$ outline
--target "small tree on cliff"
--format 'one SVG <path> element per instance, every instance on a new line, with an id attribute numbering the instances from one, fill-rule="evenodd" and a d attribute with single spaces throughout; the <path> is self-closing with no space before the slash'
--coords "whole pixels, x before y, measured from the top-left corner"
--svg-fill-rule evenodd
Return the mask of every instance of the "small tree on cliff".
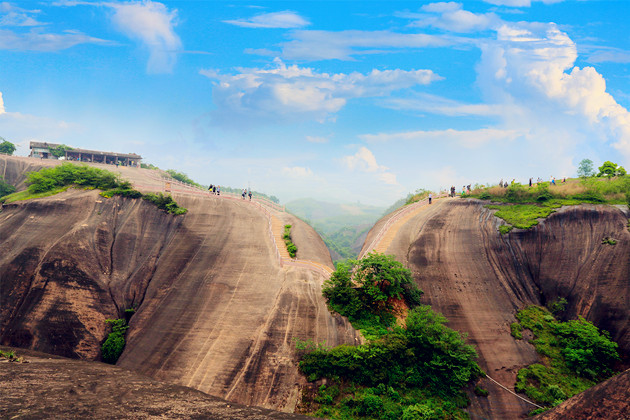
<path id="1" fill-rule="evenodd" d="M 2 137 L 0 137 L 0 154 L 3 154 L 12 155 L 16 149 L 16 146 L 12 143 L 6 140 Z"/>

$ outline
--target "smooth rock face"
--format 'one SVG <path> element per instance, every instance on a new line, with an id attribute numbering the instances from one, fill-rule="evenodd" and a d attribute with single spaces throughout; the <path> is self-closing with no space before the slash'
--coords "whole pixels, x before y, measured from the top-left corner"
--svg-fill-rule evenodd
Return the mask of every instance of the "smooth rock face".
<path id="1" fill-rule="evenodd" d="M 503 222 L 483 207 L 486 203 L 474 200 L 445 199 L 444 203 L 420 213 L 402 228 L 388 250 L 411 269 L 417 284 L 424 292 L 424 301 L 449 319 L 449 327 L 468 334 L 470 343 L 477 347 L 481 367 L 493 378 L 512 390 L 518 369 L 539 360 L 534 348 L 523 340 L 516 340 L 510 336 L 510 324 L 515 321 L 514 315 L 521 308 L 530 304 L 543 305 L 563 297 L 568 300 L 567 317 L 574 318 L 579 314 L 602 328 L 607 329 L 626 354 L 630 351 L 630 335 L 628 320 L 630 316 L 630 234 L 627 229 L 627 217 L 616 207 L 586 205 L 566 208 L 553 214 L 530 231 L 514 231 L 507 235 L 500 235 L 497 227 Z M 521 418 L 535 408 L 511 395 L 485 378 L 480 384 L 491 392 L 488 398 L 472 396 L 471 416 L 501 419 Z M 603 237 L 614 237 L 618 242 L 615 246 L 601 244 Z"/>
<path id="2" fill-rule="evenodd" d="M 232 401 L 292 411 L 300 396 L 300 390 L 305 381 L 297 369 L 294 338 L 307 339 L 332 345 L 357 342 L 357 334 L 346 321 L 329 313 L 321 294 L 322 276 L 304 268 L 280 268 L 269 234 L 267 218 L 250 202 L 214 197 L 174 195 L 179 204 L 190 211 L 185 215 L 177 217 L 164 213 L 148 202 L 117 197 L 105 199 L 96 192 L 72 189 L 54 196 L 5 205 L 0 216 L 0 343 L 86 360 L 99 360 L 101 345 L 109 331 L 105 319 L 123 317 L 125 309 L 136 307 L 138 312 L 131 318 L 126 347 L 117 365 L 163 380 L 189 386 Z M 332 266 L 324 244 L 309 226 L 296 222 L 295 241 L 304 257 Z M 144 170 L 119 167 L 134 184 L 155 187 L 155 179 L 143 177 Z"/>

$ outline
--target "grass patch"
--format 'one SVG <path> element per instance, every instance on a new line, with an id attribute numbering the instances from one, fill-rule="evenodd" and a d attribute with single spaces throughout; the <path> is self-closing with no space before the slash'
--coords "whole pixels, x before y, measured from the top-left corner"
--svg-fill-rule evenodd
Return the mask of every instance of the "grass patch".
<path id="1" fill-rule="evenodd" d="M 490 205 L 486 207 L 498 211 L 494 214 L 515 228 L 528 229 L 538 224 L 538 219 L 545 219 L 558 208 L 563 206 L 585 204 L 628 204 L 630 199 L 630 175 L 625 175 L 612 178 L 597 178 L 569 179 L 564 183 L 558 182 L 555 186 L 547 182 L 541 182 L 530 187 L 515 183 L 506 188 L 497 186 L 475 188 L 467 197 L 489 200 L 497 204 Z M 499 229 L 501 234 L 505 234 L 509 232 L 508 228 L 501 226 Z"/>
<path id="2" fill-rule="evenodd" d="M 1 198 L 0 201 L 1 201 L 7 204 L 14 202 L 27 200 L 31 199 L 42 198 L 50 196 L 66 191 L 71 186 L 66 186 L 58 187 L 48 191 L 40 192 L 36 193 L 32 193 L 28 190 L 26 190 L 14 193 Z"/>
<path id="3" fill-rule="evenodd" d="M 606 379 L 613 374 L 612 366 L 619 358 L 617 351 L 617 344 L 611 341 L 607 332 L 601 330 L 582 318 L 567 322 L 559 322 L 546 308 L 531 306 L 518 312 L 517 316 L 518 322 L 511 325 L 512 336 L 516 330 L 528 329 L 532 331 L 534 337 L 530 342 L 542 356 L 543 364 L 534 364 L 518 371 L 515 389 L 519 392 L 523 392 L 534 401 L 543 405 L 554 406 Z"/>
<path id="4" fill-rule="evenodd" d="M 292 225 L 288 224 L 287 223 L 284 227 L 283 237 L 284 243 L 285 241 L 286 248 L 291 258 L 295 258 L 297 253 L 297 247 L 292 241 L 291 235 L 290 233 Z"/>
<path id="5" fill-rule="evenodd" d="M 475 360 L 477 356 L 473 347 L 465 343 L 465 337 L 446 326 L 446 319 L 428 306 L 420 305 L 421 291 L 416 287 L 410 272 L 392 257 L 379 254 L 370 254 L 365 259 L 345 265 L 341 264 L 324 286 L 323 293 L 331 310 L 348 317 L 354 327 L 362 331 L 368 342 L 357 346 L 345 345 L 329 348 L 309 342 L 298 342 L 299 368 L 311 382 L 327 377 L 327 383 L 304 393 L 301 401 L 302 411 L 322 417 L 337 419 L 358 418 L 401 419 L 434 418 L 464 419 L 469 417 L 461 409 L 467 407 L 468 399 L 461 389 L 483 374 Z M 402 326 L 396 317 L 401 307 L 408 308 Z"/>

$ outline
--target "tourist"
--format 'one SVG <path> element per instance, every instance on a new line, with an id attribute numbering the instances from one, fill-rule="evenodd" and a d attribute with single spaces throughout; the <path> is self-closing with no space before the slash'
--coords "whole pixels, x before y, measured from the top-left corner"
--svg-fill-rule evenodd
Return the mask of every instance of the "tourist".
<path id="1" fill-rule="evenodd" d="M 252 198 L 252 193 L 250 189 L 249 191 L 249 195 L 248 193 L 249 197 L 250 202 Z"/>
<path id="2" fill-rule="evenodd" d="M 432 202 L 432 195 L 433 194 L 429 193 L 428 198 L 428 203 L 431 204 Z"/>

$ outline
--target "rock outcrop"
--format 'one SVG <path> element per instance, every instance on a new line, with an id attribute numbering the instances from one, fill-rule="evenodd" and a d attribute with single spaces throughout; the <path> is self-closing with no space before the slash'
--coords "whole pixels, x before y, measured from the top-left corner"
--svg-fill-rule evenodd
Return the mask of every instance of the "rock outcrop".
<path id="1" fill-rule="evenodd" d="M 322 275 L 308 269 L 280 266 L 269 234 L 267 217 L 250 202 L 216 197 L 174 194 L 178 203 L 190 211 L 184 216 L 173 216 L 160 211 L 148 202 L 117 197 L 106 199 L 94 191 L 72 189 L 54 196 L 5 205 L 0 215 L 0 343 L 85 360 L 99 360 L 100 346 L 109 331 L 105 319 L 123 317 L 125 309 L 137 308 L 127 334 L 127 345 L 117 365 L 159 379 L 188 386 L 236 402 L 292 411 L 305 380 L 298 372 L 294 352 L 294 338 L 308 339 L 333 345 L 355 341 L 357 334 L 346 321 L 329 313 L 321 295 Z M 301 253 L 323 264 L 332 265 L 324 244 L 309 226 L 296 222 L 296 242 Z M 120 168 L 135 185 L 149 189 L 161 184 L 140 169 Z M 11 171 L 13 161 L 22 166 L 22 159 L 3 158 Z"/>
<path id="2" fill-rule="evenodd" d="M 442 199 L 417 214 L 400 229 L 386 252 L 394 255 L 411 269 L 417 284 L 424 292 L 424 301 L 449 319 L 449 326 L 469 335 L 469 342 L 477 346 L 480 366 L 492 377 L 512 389 L 518 369 L 540 360 L 533 347 L 523 340 L 515 340 L 510 334 L 510 324 L 515 321 L 514 315 L 521 308 L 530 304 L 544 305 L 560 298 L 568 299 L 566 317 L 573 318 L 579 315 L 607 330 L 626 354 L 630 351 L 630 257 L 630 233 L 627 228 L 627 216 L 617 207 L 585 205 L 563 208 L 529 231 L 513 231 L 506 235 L 499 235 L 498 226 L 504 223 L 484 207 L 485 203 L 476 200 Z M 472 417 L 511 419 L 523 417 L 534 407 L 518 399 L 486 379 L 481 385 L 491 391 L 488 398 L 472 396 L 473 402 L 469 410 Z M 367 244 L 386 221 L 387 217 L 378 223 L 368 237 Z M 617 245 L 602 244 L 604 236 L 617 239 Z"/>

